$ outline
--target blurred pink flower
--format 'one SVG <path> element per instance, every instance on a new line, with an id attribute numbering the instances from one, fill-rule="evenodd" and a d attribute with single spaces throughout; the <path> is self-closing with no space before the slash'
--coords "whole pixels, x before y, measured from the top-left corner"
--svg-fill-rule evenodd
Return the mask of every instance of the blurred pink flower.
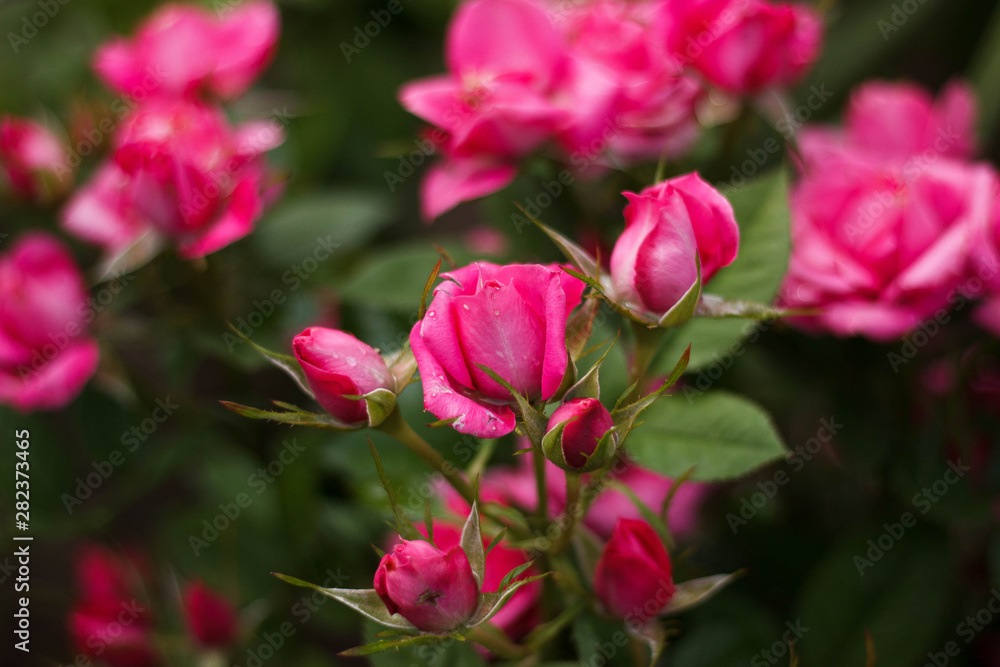
<path id="1" fill-rule="evenodd" d="M 87 327 L 94 314 L 88 307 L 86 287 L 72 256 L 62 244 L 47 234 L 35 232 L 24 236 L 0 257 L 0 401 L 24 411 L 60 408 L 73 400 L 96 370 L 99 356 L 98 345 L 88 334 Z"/>
<path id="2" fill-rule="evenodd" d="M 617 523 L 597 563 L 594 576 L 595 591 L 604 606 L 611 614 L 624 619 L 632 626 L 641 627 L 664 608 L 673 596 L 676 590 L 672 578 L 672 567 L 668 553 L 656 532 L 645 521 L 630 519 L 621 519 Z"/>
<path id="3" fill-rule="evenodd" d="M 186 621 L 191 634 L 200 645 L 206 647 L 226 647 L 236 640 L 239 628 L 236 610 L 227 599 L 209 588 L 202 581 L 195 581 L 186 585 L 182 594 L 183 604 Z"/>
<path id="4" fill-rule="evenodd" d="M 660 5 L 666 15 L 664 20 L 667 43 L 678 57 L 689 63 L 711 83 L 726 91 L 738 94 L 754 94 L 768 87 L 785 86 L 795 83 L 814 62 L 819 53 L 822 40 L 822 24 L 815 11 L 801 3 L 775 3 L 764 0 L 668 0 Z"/>
<path id="5" fill-rule="evenodd" d="M 94 59 L 94 68 L 107 85 L 121 93 L 132 95 L 141 90 L 145 95 L 190 96 L 206 93 L 223 98 L 233 98 L 243 93 L 271 60 L 278 39 L 280 18 L 276 7 L 268 0 L 247 0 L 216 18 L 208 10 L 193 4 L 169 4 L 160 8 L 145 20 L 132 39 L 115 38 L 98 49 Z"/>
<path id="6" fill-rule="evenodd" d="M 114 142 L 113 164 L 104 165 L 92 181 L 79 190 L 63 212 L 63 225 L 86 240 L 103 244 L 109 252 L 121 251 L 150 229 L 177 242 L 184 257 L 200 257 L 216 251 L 250 233 L 269 199 L 267 171 L 263 154 L 283 142 L 283 131 L 273 123 L 253 122 L 231 128 L 220 110 L 197 102 L 159 100 L 140 107 L 126 121 Z"/>
<path id="7" fill-rule="evenodd" d="M 937 104 L 905 85 L 869 84 L 858 90 L 850 107 L 846 132 L 817 127 L 804 129 L 799 139 L 803 157 L 802 176 L 791 195 L 793 252 L 781 296 L 785 307 L 821 309 L 820 315 L 795 319 L 803 328 L 828 330 L 839 335 L 861 334 L 877 340 L 889 340 L 904 335 L 925 320 L 949 309 L 952 298 L 966 290 L 967 261 L 973 238 L 989 223 L 994 200 L 995 175 L 989 166 L 966 162 L 971 131 L 964 93 L 952 86 Z M 893 124 L 880 116 L 886 109 L 902 114 L 892 131 L 877 128 Z M 878 123 L 873 131 L 863 128 L 866 122 Z M 914 108 L 918 101 L 924 106 L 919 114 Z"/>
<path id="8" fill-rule="evenodd" d="M 45 127 L 32 120 L 5 115 L 0 121 L 0 168 L 10 188 L 16 196 L 29 201 L 45 201 L 61 195 L 71 187 L 73 179 L 72 169 L 68 166 L 68 152 L 64 143 Z"/>
<path id="9" fill-rule="evenodd" d="M 137 579 L 137 564 L 126 558 L 101 547 L 91 546 L 83 549 L 76 557 L 75 568 L 80 597 L 68 616 L 68 630 L 76 651 L 111 667 L 152 667 L 161 663 L 153 642 L 151 611 L 137 600 L 140 585 Z"/>

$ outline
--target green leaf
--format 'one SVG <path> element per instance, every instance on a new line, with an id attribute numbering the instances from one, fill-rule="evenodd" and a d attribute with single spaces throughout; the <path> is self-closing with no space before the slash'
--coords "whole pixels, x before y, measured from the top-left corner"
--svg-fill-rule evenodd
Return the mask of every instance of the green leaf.
<path id="1" fill-rule="evenodd" d="M 779 169 L 728 194 L 738 221 L 741 235 L 739 253 L 733 264 L 720 270 L 704 288 L 726 300 L 757 302 L 767 304 L 772 302 L 785 274 L 790 250 L 788 198 L 788 177 L 785 169 Z M 714 360 L 713 354 L 722 352 L 759 325 L 737 319 L 713 319 L 695 318 L 671 332 L 669 340 L 661 352 L 655 371 L 666 373 L 669 365 L 691 344 L 691 370 L 699 369 Z"/>
<path id="2" fill-rule="evenodd" d="M 678 327 L 689 321 L 694 314 L 701 298 L 702 282 L 700 257 L 696 251 L 695 260 L 697 272 L 695 281 L 678 302 L 660 318 L 657 324 L 662 328 Z"/>
<path id="3" fill-rule="evenodd" d="M 676 584 L 676 591 L 666 608 L 662 611 L 660 615 L 669 615 L 678 614 L 705 603 L 712 597 L 744 574 L 744 571 L 724 575 L 715 575 L 691 580 Z"/>
<path id="4" fill-rule="evenodd" d="M 567 322 L 566 330 L 567 336 L 567 348 L 571 358 L 574 362 L 584 356 L 586 345 L 590 337 L 596 315 L 600 307 L 600 301 L 596 298 L 587 298 L 582 306 L 573 313 Z"/>
<path id="5" fill-rule="evenodd" d="M 326 191 L 321 194 L 312 194 L 288 199 L 277 206 L 264 217 L 252 237 L 261 260 L 274 269 L 283 271 L 302 264 L 308 258 L 334 266 L 330 258 L 343 256 L 353 249 L 362 247 L 393 219 L 388 201 L 381 193 L 374 191 Z"/>
<path id="6" fill-rule="evenodd" d="M 484 584 L 485 556 L 479 518 L 478 503 L 474 500 L 469 514 L 463 528 L 461 536 L 461 546 L 469 561 L 473 573 L 480 587 Z"/>
<path id="7" fill-rule="evenodd" d="M 518 589 L 527 584 L 542 579 L 546 574 L 529 577 L 515 582 L 505 588 L 501 588 L 498 592 L 488 593 L 484 593 L 481 595 L 479 607 L 467 624 L 471 627 L 484 623 L 494 616 Z"/>
<path id="8" fill-rule="evenodd" d="M 686 400 L 681 394 L 658 402 L 648 412 L 641 428 L 637 428 L 629 440 L 629 450 L 637 462 L 669 477 L 677 477 L 694 467 L 693 479 L 705 481 L 725 480 L 741 476 L 785 455 L 783 444 L 769 417 L 760 407 L 744 398 L 725 392 L 712 392 Z"/>
<path id="9" fill-rule="evenodd" d="M 599 266 L 596 260 L 585 250 L 564 236 L 526 213 L 522 207 L 522 212 L 530 219 L 553 241 L 566 257 L 571 262 L 582 272 L 587 276 L 595 279 L 599 279 Z"/>
<path id="10" fill-rule="evenodd" d="M 381 388 L 359 397 L 366 402 L 368 414 L 368 426 L 374 428 L 381 424 L 392 412 L 396 406 L 397 398 L 395 393 L 387 389 Z M 353 398 L 348 395 L 343 398 Z"/>
<path id="11" fill-rule="evenodd" d="M 417 629 L 409 621 L 397 614 L 390 614 L 385 605 L 374 589 L 345 589 L 325 588 L 284 574 L 272 573 L 277 578 L 292 585 L 315 590 L 340 602 L 372 620 L 389 627 L 407 630 L 413 630 Z"/>
<path id="12" fill-rule="evenodd" d="M 945 637 L 954 637 L 956 620 L 952 607 L 956 577 L 941 574 L 952 572 L 954 565 L 942 536 L 919 525 L 903 529 L 898 511 L 878 521 L 865 522 L 860 530 L 820 559 L 800 590 L 800 599 L 793 617 L 810 629 L 796 646 L 802 657 L 802 664 L 812 667 L 836 667 L 866 664 L 865 632 L 869 631 L 878 652 L 878 665 L 924 665 L 927 651 L 939 651 Z M 888 533 L 883 524 L 895 522 L 904 533 L 888 551 L 873 552 L 870 541 L 883 542 Z M 859 566 L 858 559 L 867 559 L 870 552 L 878 559 Z M 991 594 L 983 589 L 978 600 L 985 604 Z"/>
<path id="13" fill-rule="evenodd" d="M 426 309 L 427 298 L 431 293 L 440 271 L 441 265 L 443 260 L 439 259 L 430 274 L 425 285 L 420 301 L 420 307 L 418 313 L 418 319 L 423 319 Z"/>
<path id="14" fill-rule="evenodd" d="M 615 338 L 604 353 L 593 365 L 588 372 L 566 391 L 561 400 L 564 402 L 580 398 L 587 398 L 600 399 L 599 369 L 616 343 L 620 335 L 620 330 Z"/>
<path id="15" fill-rule="evenodd" d="M 383 639 L 340 652 L 339 655 L 349 657 L 357 657 L 366 656 L 391 649 L 397 650 L 405 647 L 434 645 L 453 640 L 461 635 L 439 635 L 422 634 L 418 635 L 406 635 L 402 637 Z"/>
<path id="16" fill-rule="evenodd" d="M 359 430 L 358 426 L 346 424 L 328 415 L 307 412 L 302 410 L 284 412 L 268 411 L 227 401 L 219 401 L 223 406 L 235 413 L 247 418 L 271 421 L 293 425 L 314 427 L 340 431 L 350 431 Z"/>
<path id="17" fill-rule="evenodd" d="M 501 543 L 507 532 L 507 528 L 505 525 L 491 541 L 485 551 L 484 557 L 488 556 L 491 551 L 497 546 Z"/>
<path id="18" fill-rule="evenodd" d="M 239 338 L 246 342 L 255 350 L 263 356 L 274 365 L 289 375 L 310 398 L 316 398 L 309 385 L 308 381 L 303 370 L 295 357 L 288 355 L 272 351 L 259 345 L 240 332 L 230 322 L 229 327 Z"/>
<path id="19" fill-rule="evenodd" d="M 345 302 L 366 307 L 376 307 L 408 315 L 417 314 L 421 298 L 428 276 L 428 267 L 434 266 L 440 259 L 438 252 L 427 242 L 398 246 L 375 253 L 363 259 L 359 269 L 341 289 Z M 463 264 L 473 259 L 468 251 L 457 248 L 451 249 L 458 261 Z"/>

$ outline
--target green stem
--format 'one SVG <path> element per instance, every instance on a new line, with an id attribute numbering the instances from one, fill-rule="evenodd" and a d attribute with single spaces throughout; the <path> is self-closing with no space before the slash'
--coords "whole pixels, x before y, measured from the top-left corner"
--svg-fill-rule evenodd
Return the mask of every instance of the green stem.
<path id="1" fill-rule="evenodd" d="M 656 357 L 665 331 L 658 328 L 651 329 L 642 323 L 631 322 L 634 340 L 634 346 L 632 352 L 629 369 L 629 384 L 635 383 L 635 387 L 630 394 L 629 399 L 634 399 L 641 395 L 645 384 L 649 378 L 649 373 L 652 363 Z"/>
<path id="2" fill-rule="evenodd" d="M 565 513 L 567 517 L 567 522 L 559 536 L 550 549 L 550 554 L 558 554 L 563 552 L 570 544 L 577 522 L 583 515 L 583 507 L 579 504 L 581 484 L 581 475 L 570 471 L 566 471 L 566 494 Z"/>
<path id="3" fill-rule="evenodd" d="M 378 428 L 401 443 L 424 460 L 430 467 L 441 474 L 462 497 L 471 505 L 475 499 L 475 494 L 473 488 L 460 472 L 458 468 L 443 458 L 440 453 L 436 450 L 419 435 L 412 428 L 403 418 L 397 407 Z"/>
<path id="4" fill-rule="evenodd" d="M 548 520 L 548 504 L 547 491 L 546 468 L 546 459 L 539 445 L 535 445 L 533 449 L 533 459 L 536 484 L 537 498 L 537 514 L 539 527 L 544 527 Z"/>
<path id="5" fill-rule="evenodd" d="M 502 631 L 491 626 L 485 627 L 481 625 L 469 630 L 466 636 L 471 640 L 481 645 L 500 658 L 506 660 L 515 660 L 530 656 L 531 650 L 527 647 L 519 645 L 510 640 Z"/>

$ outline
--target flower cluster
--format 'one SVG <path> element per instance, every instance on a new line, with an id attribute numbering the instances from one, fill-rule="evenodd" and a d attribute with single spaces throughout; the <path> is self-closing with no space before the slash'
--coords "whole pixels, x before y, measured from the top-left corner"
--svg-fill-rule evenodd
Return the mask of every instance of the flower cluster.
<path id="1" fill-rule="evenodd" d="M 740 96 L 795 82 L 817 55 L 821 39 L 820 19 L 802 4 L 738 0 L 643 0 L 637 3 L 612 0 L 578 3 L 537 0 L 471 0 L 461 5 L 450 26 L 445 49 L 448 74 L 410 83 L 399 92 L 406 109 L 436 127 L 430 136 L 445 159 L 427 172 L 422 191 L 424 217 L 433 219 L 457 204 L 499 190 L 513 180 L 517 162 L 548 142 L 557 147 L 578 172 L 608 164 L 680 154 L 691 146 L 698 133 L 697 109 L 709 85 Z"/>
<path id="2" fill-rule="evenodd" d="M 262 156 L 284 140 L 280 122 L 254 121 L 233 127 L 217 103 L 241 95 L 269 62 L 277 41 L 279 22 L 277 10 L 268 0 L 252 0 L 219 19 L 203 9 L 188 5 L 167 5 L 148 18 L 131 40 L 116 39 L 97 50 L 93 68 L 108 86 L 138 103 L 133 109 L 124 111 L 114 134 L 111 155 L 65 207 L 61 220 L 66 231 L 102 247 L 114 257 L 150 234 L 175 241 L 184 257 L 203 257 L 247 235 L 274 194 Z"/>
<path id="3" fill-rule="evenodd" d="M 840 335 L 862 334 L 879 341 L 898 338 L 966 297 L 984 296 L 983 286 L 1000 286 L 997 222 L 997 175 L 990 165 L 973 162 L 975 102 L 971 92 L 962 84 L 951 84 L 937 100 L 915 85 L 874 82 L 862 86 L 852 97 L 842 129 L 810 127 L 801 132 L 802 175 L 791 196 L 793 251 L 781 298 L 786 307 L 818 309 L 818 315 L 797 319 L 806 328 L 828 330 Z"/>

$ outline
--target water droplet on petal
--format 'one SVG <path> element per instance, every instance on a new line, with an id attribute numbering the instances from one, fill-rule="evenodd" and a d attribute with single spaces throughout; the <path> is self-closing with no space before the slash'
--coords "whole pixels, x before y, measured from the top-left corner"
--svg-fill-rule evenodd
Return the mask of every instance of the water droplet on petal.
<path id="1" fill-rule="evenodd" d="M 467 304 L 463 304 L 463 308 L 466 310 L 470 310 L 469 305 Z"/>
<path id="2" fill-rule="evenodd" d="M 494 310 L 494 315 L 498 316 L 500 315 L 500 311 L 498 310 Z"/>

